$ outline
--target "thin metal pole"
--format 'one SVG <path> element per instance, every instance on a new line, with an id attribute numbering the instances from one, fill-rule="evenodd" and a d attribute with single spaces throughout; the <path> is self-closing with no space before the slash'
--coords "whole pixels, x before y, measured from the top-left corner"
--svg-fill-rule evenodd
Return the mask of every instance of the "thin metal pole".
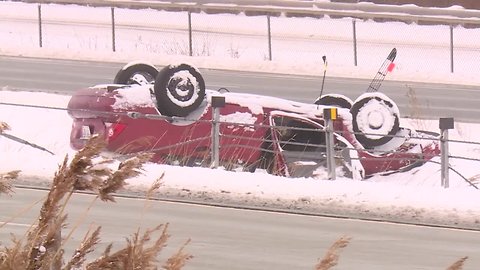
<path id="1" fill-rule="evenodd" d="M 333 129 L 333 121 L 330 119 L 326 119 L 326 129 L 325 127 L 326 135 L 326 147 L 327 163 L 328 175 L 328 179 L 333 180 L 337 179 L 336 178 L 335 165 L 334 154 L 334 150 Z"/>
<path id="2" fill-rule="evenodd" d="M 191 11 L 188 11 L 188 22 L 189 40 L 189 56 L 193 56 L 193 47 L 192 30 L 192 18 Z"/>
<path id="3" fill-rule="evenodd" d="M 272 60 L 272 48 L 271 31 L 271 21 L 270 14 L 267 14 L 267 21 L 268 41 L 269 59 L 271 62 Z"/>
<path id="4" fill-rule="evenodd" d="M 213 110 L 212 131 L 212 135 L 211 133 L 212 139 L 212 148 L 211 146 L 212 163 L 211 167 L 216 169 L 219 165 L 219 143 L 220 145 L 219 138 L 220 134 L 219 133 L 220 108 L 218 107 L 214 107 Z"/>
<path id="5" fill-rule="evenodd" d="M 356 20 L 354 19 L 352 20 L 353 32 L 353 40 L 354 58 L 354 66 L 357 66 L 357 41 L 356 24 Z"/>
<path id="6" fill-rule="evenodd" d="M 42 31 L 42 17 L 41 10 L 41 6 L 39 3 L 38 8 L 38 15 L 39 31 L 39 47 L 42 47 L 43 46 L 43 42 L 42 37 L 43 36 Z"/>
<path id="7" fill-rule="evenodd" d="M 454 26 L 450 25 L 450 51 L 451 69 L 451 73 L 454 73 L 454 52 L 453 54 L 454 48 L 454 36 L 453 27 Z"/>
<path id="8" fill-rule="evenodd" d="M 116 51 L 116 47 L 115 40 L 116 42 L 115 27 L 115 11 L 114 7 L 111 7 L 111 15 L 112 31 L 112 49 L 114 53 Z"/>
<path id="9" fill-rule="evenodd" d="M 441 135 L 440 139 L 441 145 L 440 144 L 441 150 L 441 183 L 442 187 L 447 188 L 449 187 L 449 160 L 448 155 L 449 157 L 448 142 L 448 129 L 445 129 L 441 130 Z"/>

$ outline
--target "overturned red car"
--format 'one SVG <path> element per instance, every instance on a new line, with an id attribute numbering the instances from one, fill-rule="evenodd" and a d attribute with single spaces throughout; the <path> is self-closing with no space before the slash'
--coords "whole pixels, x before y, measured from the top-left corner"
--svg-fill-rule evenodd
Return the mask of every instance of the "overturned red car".
<path id="1" fill-rule="evenodd" d="M 81 149 L 90 137 L 97 134 L 107 140 L 106 154 L 129 155 L 146 151 L 155 153 L 153 162 L 194 166 L 209 166 L 212 161 L 212 97 L 223 96 L 226 104 L 220 109 L 219 150 L 220 165 L 229 168 L 240 168 L 251 172 L 261 169 L 273 174 L 294 177 L 324 177 L 326 156 L 325 145 L 325 123 L 323 108 L 337 107 L 338 117 L 334 122 L 334 148 L 338 174 L 360 179 L 377 174 L 393 173 L 421 165 L 440 153 L 436 134 L 400 126 L 399 110 L 395 103 L 384 94 L 377 92 L 364 93 L 353 102 L 343 95 L 323 95 L 313 104 L 302 103 L 266 96 L 207 90 L 201 72 L 189 64 L 170 65 L 159 70 L 154 66 L 140 61 L 128 64 L 118 72 L 112 84 L 99 85 L 79 90 L 73 95 L 68 105 L 68 113 L 73 119 L 70 139 L 73 149 Z"/>

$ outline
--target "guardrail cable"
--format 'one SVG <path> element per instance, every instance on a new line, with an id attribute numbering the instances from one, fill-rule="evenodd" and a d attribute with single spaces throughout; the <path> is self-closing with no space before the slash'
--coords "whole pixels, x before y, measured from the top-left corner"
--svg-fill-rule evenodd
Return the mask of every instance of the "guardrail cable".
<path id="1" fill-rule="evenodd" d="M 162 120 L 171 122 L 178 121 L 188 121 L 198 123 L 206 123 L 210 124 L 213 120 L 205 119 L 196 119 L 185 117 L 172 117 L 155 114 L 144 114 L 136 111 L 118 112 L 109 112 L 84 109 L 69 109 L 60 107 L 24 104 L 4 102 L 0 102 L 0 105 L 24 107 L 65 111 L 89 113 L 93 115 L 103 116 L 126 117 L 134 119 L 141 119 Z M 251 137 L 251 132 L 247 132 L 245 136 L 238 134 L 221 134 L 222 138 L 242 140 L 237 144 L 226 144 L 221 147 L 228 148 L 236 147 L 239 148 L 258 149 L 258 147 L 249 145 L 245 145 L 245 141 L 254 142 L 260 145 L 277 143 L 286 144 L 293 146 L 301 146 L 307 148 L 323 148 L 327 145 L 323 143 L 318 143 L 298 142 L 286 140 L 274 140 L 269 137 L 261 138 Z M 291 130 L 300 131 L 306 131 L 323 133 L 326 131 L 321 128 L 310 128 L 278 125 L 273 127 L 264 123 L 240 123 L 228 121 L 218 121 L 222 125 L 231 125 L 246 128 L 263 128 L 268 129 L 272 128 L 279 131 Z M 211 136 L 189 139 L 182 142 L 166 146 L 152 148 L 146 151 L 161 151 L 199 142 L 204 141 L 208 144 Z M 407 158 L 388 157 L 384 155 L 397 153 L 395 151 L 391 151 L 375 149 L 362 149 L 374 155 L 383 155 L 382 160 L 391 161 L 405 160 Z M 425 140 L 434 140 L 438 141 L 441 139 L 434 137 L 408 136 L 390 135 L 383 135 L 389 137 L 395 137 Z M 462 156 L 450 155 L 450 158 L 480 162 L 480 158 L 466 157 Z M 470 144 L 475 145 L 480 145 L 480 142 L 470 141 L 453 140 L 449 139 L 449 142 Z M 350 151 L 357 151 L 360 150 L 352 147 L 341 147 L 337 146 L 335 151 L 349 150 Z M 366 160 L 374 160 L 375 157 L 360 157 L 351 159 Z M 261 146 L 259 148 L 265 152 L 276 153 L 272 150 Z M 369 135 L 379 135 L 377 134 L 354 132 L 348 132 L 354 135 L 358 134 Z M 420 158 L 410 158 L 410 162 L 426 161 Z M 343 130 L 336 131 L 338 136 L 342 136 Z M 427 162 L 439 163 L 433 161 Z"/>

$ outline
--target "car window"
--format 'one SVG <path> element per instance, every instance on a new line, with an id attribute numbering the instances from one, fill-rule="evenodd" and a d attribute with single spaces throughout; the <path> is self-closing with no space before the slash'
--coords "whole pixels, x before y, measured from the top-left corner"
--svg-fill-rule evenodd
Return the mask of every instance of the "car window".
<path id="1" fill-rule="evenodd" d="M 321 151 L 325 151 L 325 134 L 321 128 L 313 124 L 303 120 L 287 116 L 274 116 L 273 120 L 276 132 L 278 132 L 278 141 L 281 148 L 286 151 L 316 152 Z"/>
<path id="2" fill-rule="evenodd" d="M 326 138 L 322 123 L 314 123 L 307 120 L 290 116 L 280 115 L 276 115 L 272 118 L 274 131 L 276 134 L 276 142 L 281 151 L 280 153 L 284 159 L 288 175 L 292 177 L 326 177 L 327 173 L 326 166 Z M 336 162 L 340 164 L 349 163 L 350 159 L 347 146 L 341 138 L 336 137 L 334 140 L 334 153 Z"/>

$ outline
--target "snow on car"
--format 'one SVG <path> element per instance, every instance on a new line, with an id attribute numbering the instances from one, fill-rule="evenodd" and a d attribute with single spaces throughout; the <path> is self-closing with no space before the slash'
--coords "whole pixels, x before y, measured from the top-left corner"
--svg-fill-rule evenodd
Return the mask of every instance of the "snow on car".
<path id="1" fill-rule="evenodd" d="M 376 174 L 392 173 L 421 165 L 440 153 L 436 134 L 400 127 L 399 120 L 400 114 L 395 102 L 382 93 L 369 91 L 353 101 L 342 95 L 323 95 L 313 104 L 302 103 L 268 96 L 235 93 L 205 89 L 205 82 L 199 70 L 189 64 L 170 65 L 158 71 L 156 67 L 148 63 L 134 62 L 128 64 L 118 72 L 112 84 L 99 85 L 79 90 L 72 97 L 68 105 L 68 111 L 73 120 L 70 141 L 73 149 L 81 149 L 89 138 L 95 134 L 102 136 L 107 140 L 106 152 L 128 155 L 146 151 L 155 153 L 152 161 L 159 163 L 208 166 L 211 162 L 213 108 L 212 97 L 223 97 L 226 103 L 220 109 L 220 129 L 219 160 L 224 168 L 239 167 L 252 172 L 260 168 L 272 174 L 294 177 L 322 177 L 326 164 L 326 145 L 324 109 L 334 107 L 338 109 L 338 117 L 334 122 L 334 148 L 338 174 L 360 179 Z"/>

